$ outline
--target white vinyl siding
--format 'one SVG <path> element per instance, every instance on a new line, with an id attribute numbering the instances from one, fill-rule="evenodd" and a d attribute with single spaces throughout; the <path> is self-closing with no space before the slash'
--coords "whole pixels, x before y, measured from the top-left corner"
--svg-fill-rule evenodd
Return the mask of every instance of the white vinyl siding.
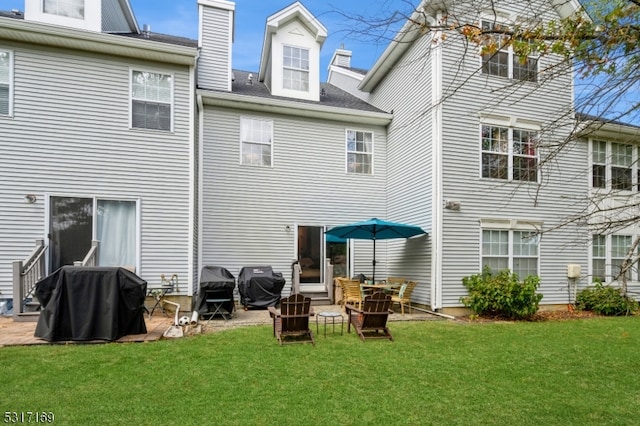
<path id="1" fill-rule="evenodd" d="M 201 218 L 202 264 L 222 264 L 236 276 L 242 266 L 271 265 L 274 271 L 282 272 L 289 287 L 291 276 L 291 262 L 295 257 L 295 226 L 334 226 L 359 220 L 363 217 L 385 217 L 385 193 L 379 189 L 385 186 L 385 128 L 376 126 L 370 129 L 380 147 L 376 151 L 376 157 L 381 163 L 372 176 L 345 173 L 344 157 L 345 127 L 343 123 L 322 119 L 299 118 L 294 115 L 274 115 L 261 117 L 273 122 L 273 140 L 277 142 L 273 154 L 273 162 L 278 167 L 246 167 L 239 164 L 241 131 L 240 120 L 247 115 L 232 110 L 207 106 L 205 102 L 203 134 L 202 207 L 203 214 Z M 355 271 L 371 274 L 372 241 L 353 241 L 357 258 Z M 375 275 L 385 276 L 385 241 L 377 241 L 378 263 Z M 288 294 L 286 287 L 282 294 Z M 242 226 L 229 226 L 234 223 Z"/>
<path id="2" fill-rule="evenodd" d="M 202 19 L 201 23 L 200 52 L 197 69 L 198 77 L 198 87 L 205 89 L 230 91 L 232 79 L 231 62 L 231 51 L 233 28 L 233 11 L 225 9 L 219 9 L 211 7 L 203 7 L 201 13 Z"/>
<path id="3" fill-rule="evenodd" d="M 273 128 L 273 122 L 270 120 L 256 119 L 243 117 L 241 120 L 241 164 L 246 165 L 261 166 L 272 167 L 272 150 Z"/>
<path id="4" fill-rule="evenodd" d="M 465 47 L 464 40 L 450 38 L 443 42 L 443 84 L 442 143 L 442 198 L 461 201 L 461 211 L 444 210 L 442 228 L 442 298 L 444 307 L 461 306 L 460 299 L 468 294 L 461 282 L 462 277 L 477 273 L 482 269 L 480 251 L 482 234 L 478 228 L 478 218 L 500 218 L 506 215 L 512 220 L 534 220 L 544 223 L 544 228 L 554 228 L 569 216 L 580 213 L 581 205 L 567 202 L 567 194 L 578 199 L 586 199 L 588 195 L 588 182 L 585 174 L 588 164 L 588 145 L 579 143 L 569 154 L 558 156 L 551 163 L 539 165 L 541 179 L 535 185 L 522 181 L 492 180 L 481 178 L 481 159 L 480 126 L 484 124 L 539 132 L 539 159 L 547 155 L 546 146 L 565 139 L 574 125 L 567 115 L 558 114 L 570 108 L 573 97 L 571 72 L 560 74 L 558 78 L 539 81 L 533 93 L 531 84 L 515 84 L 506 78 L 490 78 L 479 72 L 479 58 Z M 570 224 L 545 234 L 539 247 L 539 262 L 540 290 L 544 295 L 543 304 L 567 304 L 567 291 L 558 287 L 557 282 L 566 282 L 567 264 L 578 263 L 587 271 L 589 254 L 584 241 L 587 233 L 576 225 Z M 540 19 L 559 19 L 550 8 L 549 3 L 536 0 L 525 7 L 540 11 Z M 521 3 L 502 3 L 514 17 L 523 12 Z M 554 57 L 542 57 L 539 68 L 557 67 Z M 424 63 L 417 61 L 415 83 L 422 82 L 428 77 L 419 71 Z M 395 108 L 407 94 L 398 89 Z M 409 146 L 409 152 L 428 139 L 424 137 Z M 455 2 L 453 12 L 464 11 L 464 6 Z M 429 112 L 425 107 L 417 107 L 416 114 Z M 414 198 L 424 193 L 418 189 L 412 194 Z M 443 203 L 441 199 L 434 199 L 432 203 Z"/>
<path id="5" fill-rule="evenodd" d="M 192 177 L 190 171 L 193 121 L 190 67 L 165 64 L 163 68 L 174 77 L 174 91 L 173 132 L 156 132 L 150 137 L 148 132 L 130 131 L 129 113 L 131 68 L 142 70 L 158 64 L 144 61 L 56 49 L 23 46 L 14 50 L 16 97 L 13 120 L 0 119 L 0 133 L 6 141 L 0 156 L 0 181 L 6 190 L 0 192 L 0 290 L 3 296 L 12 294 L 11 261 L 26 258 L 32 250 L 36 239 L 46 238 L 45 227 L 45 196 L 75 196 L 105 199 L 140 200 L 140 269 L 135 272 L 152 285 L 156 285 L 161 274 L 179 274 L 181 293 L 189 286 L 190 220 L 191 189 Z M 38 200 L 32 204 L 24 203 L 24 194 L 35 194 Z"/>
<path id="6" fill-rule="evenodd" d="M 170 75 L 151 72 L 131 70 L 131 127 L 136 128 L 170 131 L 172 130 L 173 88 L 173 77 Z"/>
<path id="7" fill-rule="evenodd" d="M 11 115 L 12 108 L 12 98 L 13 86 L 12 82 L 13 78 L 13 52 L 0 50 L 0 115 Z"/>
<path id="8" fill-rule="evenodd" d="M 85 0 L 43 0 L 43 12 L 50 14 L 67 17 L 78 19 L 84 19 L 85 13 Z"/>

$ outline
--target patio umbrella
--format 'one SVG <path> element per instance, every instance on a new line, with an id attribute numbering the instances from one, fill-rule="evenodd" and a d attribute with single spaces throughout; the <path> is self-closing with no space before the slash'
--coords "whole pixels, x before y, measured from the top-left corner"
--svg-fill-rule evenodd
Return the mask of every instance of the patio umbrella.
<path id="1" fill-rule="evenodd" d="M 373 240 L 373 261 L 372 259 L 373 275 L 372 277 L 375 281 L 375 267 L 376 263 L 375 256 L 375 241 L 381 239 L 387 239 L 408 238 L 426 233 L 422 228 L 412 225 L 381 220 L 376 218 L 368 220 L 334 227 L 324 233 L 328 235 L 335 237 L 347 239 L 362 239 Z"/>

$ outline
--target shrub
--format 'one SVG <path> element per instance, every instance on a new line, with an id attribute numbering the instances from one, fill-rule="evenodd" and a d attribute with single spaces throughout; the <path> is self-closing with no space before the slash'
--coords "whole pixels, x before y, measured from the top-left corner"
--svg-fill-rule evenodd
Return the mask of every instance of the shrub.
<path id="1" fill-rule="evenodd" d="M 535 292 L 539 285 L 539 276 L 528 276 L 522 283 L 517 276 L 508 269 L 495 274 L 486 266 L 482 273 L 462 278 L 463 285 L 468 289 L 469 295 L 461 298 L 462 303 L 480 316 L 495 316 L 513 319 L 529 319 L 538 311 L 538 306 L 543 295 Z"/>
<path id="2" fill-rule="evenodd" d="M 623 294 L 622 289 L 604 285 L 600 282 L 596 282 L 593 287 L 588 287 L 580 291 L 576 297 L 576 305 L 578 309 L 591 311 L 601 315 L 614 316 L 628 315 L 637 312 L 639 308 L 639 303 Z"/>

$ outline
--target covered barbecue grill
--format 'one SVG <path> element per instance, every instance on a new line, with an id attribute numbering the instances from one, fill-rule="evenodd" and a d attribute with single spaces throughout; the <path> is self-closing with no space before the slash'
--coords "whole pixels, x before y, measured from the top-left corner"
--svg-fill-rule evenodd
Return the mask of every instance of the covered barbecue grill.
<path id="1" fill-rule="evenodd" d="M 218 314 L 222 315 L 226 320 L 232 315 L 234 308 L 233 292 L 235 287 L 235 278 L 227 269 L 217 266 L 205 266 L 201 271 L 199 286 L 196 301 L 195 309 L 203 318 L 207 316 L 212 317 Z"/>
<path id="2" fill-rule="evenodd" d="M 243 267 L 240 272 L 238 278 L 238 288 L 241 298 L 241 304 L 246 308 L 252 307 L 257 308 L 266 308 L 270 306 L 277 306 L 281 296 L 281 292 L 285 284 L 285 280 L 280 272 L 273 272 L 272 266 L 261 266 L 257 267 Z"/>

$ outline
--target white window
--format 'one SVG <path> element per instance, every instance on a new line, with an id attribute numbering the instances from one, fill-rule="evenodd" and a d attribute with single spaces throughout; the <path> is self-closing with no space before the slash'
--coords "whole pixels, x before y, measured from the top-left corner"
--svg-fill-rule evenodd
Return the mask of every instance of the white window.
<path id="1" fill-rule="evenodd" d="M 369 132 L 352 130 L 347 130 L 346 135 L 347 173 L 372 174 L 373 154 L 373 133 Z"/>
<path id="2" fill-rule="evenodd" d="M 3 116 L 11 115 L 12 111 L 12 88 L 13 66 L 13 57 L 12 52 L 0 50 L 0 115 L 5 115 Z"/>
<path id="3" fill-rule="evenodd" d="M 593 281 L 599 281 L 604 283 L 619 279 L 622 269 L 623 264 L 628 254 L 635 236 L 629 235 L 595 235 L 592 237 L 591 260 L 592 269 L 591 273 Z M 628 269 L 625 275 L 628 280 L 636 280 L 638 275 L 637 266 Z"/>
<path id="4" fill-rule="evenodd" d="M 591 144 L 592 154 L 592 168 L 591 166 L 592 175 L 591 179 L 593 188 L 604 188 L 619 191 L 629 191 L 633 190 L 633 176 L 640 172 L 640 168 L 636 167 L 638 159 L 635 154 L 633 145 L 597 140 L 593 140 Z"/>
<path id="5" fill-rule="evenodd" d="M 85 0 L 44 0 L 43 5 L 43 12 L 50 14 L 78 19 L 84 19 Z"/>
<path id="6" fill-rule="evenodd" d="M 506 37 L 500 38 L 499 32 L 509 27 L 490 21 L 482 21 L 482 30 L 487 33 L 496 32 L 495 36 L 499 45 L 497 51 L 490 51 L 482 54 L 482 73 L 485 74 L 526 81 L 537 82 L 538 66 L 538 58 L 531 55 L 523 59 L 514 53 L 514 48 L 510 45 L 505 45 Z"/>
<path id="7" fill-rule="evenodd" d="M 482 232 L 482 268 L 488 266 L 492 271 L 497 272 L 501 270 L 508 269 L 512 270 L 523 281 L 528 275 L 539 276 L 539 265 L 539 236 L 531 231 L 505 230 L 498 230 L 484 229 Z"/>
<path id="8" fill-rule="evenodd" d="M 171 131 L 172 127 L 173 79 L 171 75 L 139 71 L 132 71 L 131 77 L 132 81 L 131 86 L 131 102 L 132 118 L 131 127 L 138 128 Z"/>
<path id="9" fill-rule="evenodd" d="M 293 90 L 308 92 L 309 90 L 309 50 L 301 48 L 286 46 L 284 46 L 283 59 L 283 88 Z"/>
<path id="10" fill-rule="evenodd" d="M 268 166 L 272 166 L 272 144 L 273 122 L 270 120 L 247 118 L 242 117 L 241 120 L 241 163 L 245 165 Z"/>
<path id="11" fill-rule="evenodd" d="M 481 161 L 483 178 L 488 178 L 521 181 L 538 182 L 537 133 L 533 131 L 488 125 L 482 125 L 481 134 L 481 145 L 482 157 Z"/>

